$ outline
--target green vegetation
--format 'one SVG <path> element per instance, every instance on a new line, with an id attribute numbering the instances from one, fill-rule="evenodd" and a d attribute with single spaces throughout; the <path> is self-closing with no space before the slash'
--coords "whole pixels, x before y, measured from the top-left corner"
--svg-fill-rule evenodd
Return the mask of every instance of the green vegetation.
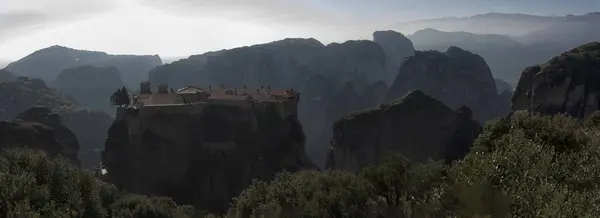
<path id="1" fill-rule="evenodd" d="M 0 217 L 36 218 L 41 217 L 55 218 L 82 217 L 90 218 L 113 217 L 147 217 L 151 218 L 172 217 L 186 217 L 193 212 L 193 208 L 185 206 L 177 206 L 171 199 L 160 197 L 151 197 L 122 193 L 113 186 L 99 180 L 93 173 L 71 165 L 60 157 L 51 157 L 42 151 L 18 150 L 5 150 L 0 153 Z"/>
<path id="2" fill-rule="evenodd" d="M 510 118 L 495 120 L 487 123 L 484 131 L 474 144 L 470 153 L 463 159 L 446 166 L 438 162 L 414 163 L 396 155 L 391 155 L 378 165 L 367 168 L 357 174 L 333 171 L 305 171 L 293 173 L 283 172 L 270 182 L 256 181 L 234 200 L 226 217 L 444 217 L 600 217 L 600 119 L 600 112 L 582 120 L 560 115 L 552 117 L 517 112 Z M 178 206 L 169 199 L 140 196 L 119 192 L 116 188 L 97 179 L 91 173 L 71 166 L 59 159 L 49 157 L 40 152 L 9 150 L 0 153 L 0 216 L 16 217 L 194 217 L 194 208 Z"/>
<path id="3" fill-rule="evenodd" d="M 584 120 L 561 116 L 549 117 L 516 112 L 512 118 L 495 120 L 488 123 L 484 132 L 474 144 L 472 151 L 465 159 L 448 166 L 433 162 L 422 164 L 411 163 L 397 156 L 390 157 L 377 166 L 367 168 L 357 175 L 338 172 L 315 172 L 283 173 L 271 182 L 256 182 L 235 199 L 230 214 L 245 217 L 251 215 L 273 217 L 445 217 L 449 216 L 466 217 L 595 217 L 600 215 L 600 134 L 600 112 Z"/>
<path id="4" fill-rule="evenodd" d="M 113 105 L 121 107 L 128 106 L 131 104 L 131 101 L 129 93 L 126 87 L 123 87 L 116 90 L 110 97 L 110 103 Z"/>

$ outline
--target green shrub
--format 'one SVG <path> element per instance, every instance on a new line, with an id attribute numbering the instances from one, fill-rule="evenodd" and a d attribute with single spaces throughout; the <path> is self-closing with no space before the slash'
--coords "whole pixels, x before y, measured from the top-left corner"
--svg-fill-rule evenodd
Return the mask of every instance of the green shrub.
<path id="1" fill-rule="evenodd" d="M 597 125 L 598 115 L 594 115 L 583 121 L 560 115 L 552 117 L 517 113 L 511 118 L 489 123 L 487 129 L 494 131 L 483 135 L 475 142 L 474 146 L 480 148 L 488 148 L 471 152 L 465 159 L 455 164 L 449 172 L 454 186 L 471 187 L 483 186 L 490 187 L 487 192 L 494 191 L 502 194 L 497 194 L 498 198 L 504 198 L 503 202 L 493 201 L 493 205 L 481 206 L 479 213 L 491 213 L 492 209 L 486 211 L 482 209 L 497 207 L 506 209 L 514 217 L 559 217 L 600 216 L 600 141 L 600 132 Z M 458 205 L 462 209 L 466 209 L 469 205 Z M 503 134 L 494 134 L 502 130 Z"/>
<path id="2" fill-rule="evenodd" d="M 127 194 L 118 191 L 114 186 L 103 182 L 96 178 L 93 173 L 70 164 L 65 160 L 59 157 L 51 157 L 41 151 L 37 151 L 21 149 L 9 149 L 0 152 L 0 217 L 83 217 L 88 218 L 103 217 L 188 217 L 194 209 L 189 207 L 179 207 L 171 200 L 167 198 L 158 198 Z"/>

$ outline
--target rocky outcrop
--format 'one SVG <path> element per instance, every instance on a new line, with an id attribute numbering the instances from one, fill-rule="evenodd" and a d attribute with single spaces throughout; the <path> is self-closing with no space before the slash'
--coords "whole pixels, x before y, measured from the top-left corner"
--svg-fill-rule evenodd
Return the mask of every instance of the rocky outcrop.
<path id="1" fill-rule="evenodd" d="M 445 53 L 434 51 L 416 52 L 415 55 L 410 57 L 404 62 L 396 79 L 386 95 L 384 102 L 389 103 L 394 101 L 405 95 L 410 91 L 416 89 L 421 90 L 430 96 L 440 101 L 451 108 L 457 108 L 463 105 L 467 106 L 473 110 L 473 116 L 477 121 L 482 122 L 501 116 L 508 114 L 510 110 L 497 93 L 495 82 L 485 60 L 480 56 L 456 47 L 449 47 Z"/>
<path id="2" fill-rule="evenodd" d="M 12 72 L 18 76 L 26 76 L 34 78 L 40 78 L 48 82 L 53 80 L 58 76 L 60 72 L 66 69 L 87 65 L 100 66 L 114 66 L 122 73 L 121 77 L 126 84 L 131 87 L 137 87 L 140 81 L 144 81 L 148 79 L 148 72 L 155 67 L 161 65 L 162 61 L 158 55 L 151 56 L 121 55 L 113 55 L 102 52 L 80 50 L 59 46 L 52 46 L 37 51 L 23 58 L 8 65 L 5 69 Z"/>
<path id="3" fill-rule="evenodd" d="M 18 120 L 0 121 L 0 149 L 16 147 L 24 147 L 42 150 L 53 155 L 59 155 L 63 150 L 62 146 L 54 137 L 53 129 L 40 123 L 22 121 L 24 120 Z"/>
<path id="4" fill-rule="evenodd" d="M 410 40 L 402 34 L 391 30 L 386 31 L 377 31 L 373 33 L 373 41 L 381 46 L 383 50 L 386 55 L 387 69 L 391 77 L 385 81 L 391 83 L 399 70 L 401 65 L 405 58 L 409 57 L 414 55 L 415 49 L 411 40 Z"/>
<path id="5" fill-rule="evenodd" d="M 592 42 L 578 47 L 553 58 L 545 64 L 530 67 L 525 69 L 521 75 L 512 100 L 513 106 L 512 110 L 528 110 L 545 114 L 551 114 L 566 113 L 575 117 L 584 117 L 600 108 L 600 76 L 598 73 L 600 70 L 600 42 Z"/>
<path id="6" fill-rule="evenodd" d="M 70 97 L 56 92 L 52 89 L 48 88 L 42 80 L 38 79 L 18 78 L 16 81 L 0 83 L 0 120 L 9 120 L 13 119 L 23 112 L 36 107 L 45 107 L 51 109 L 56 115 L 60 116 L 61 124 L 73 132 L 80 144 L 79 153 L 79 158 L 83 166 L 90 167 L 99 165 L 100 161 L 100 155 L 99 150 L 103 148 L 108 128 L 112 122 L 113 118 L 104 113 L 91 111 L 81 107 Z"/>
<path id="7" fill-rule="evenodd" d="M 60 115 L 52 112 L 52 110 L 46 107 L 34 107 L 27 110 L 20 114 L 15 118 L 29 122 L 36 123 L 40 123 L 45 125 L 49 127 L 53 130 L 54 138 L 61 146 L 62 150 L 60 153 L 67 158 L 73 161 L 78 164 L 80 164 L 80 160 L 78 158 L 79 148 L 79 143 L 75 134 L 61 123 Z"/>
<path id="8" fill-rule="evenodd" d="M 120 75 L 120 71 L 116 68 L 111 66 L 107 67 L 96 67 L 89 65 L 67 69 L 61 72 L 50 86 L 61 92 L 73 97 L 75 100 L 83 106 L 96 110 L 111 114 L 114 113 L 114 109 L 110 104 L 108 100 L 112 93 L 125 85 Z"/>
<path id="9" fill-rule="evenodd" d="M 333 138 L 331 142 L 331 148 L 328 159 L 327 168 L 332 169 L 356 172 L 365 167 L 376 163 L 390 153 L 399 153 L 411 160 L 421 162 L 430 159 L 451 161 L 462 157 L 467 153 L 472 142 L 481 131 L 481 126 L 471 118 L 471 110 L 467 107 L 462 107 L 456 112 L 421 91 L 416 90 L 410 92 L 401 100 L 388 105 L 383 105 L 379 108 L 353 114 L 339 120 L 333 125 Z"/>
<path id="10" fill-rule="evenodd" d="M 147 106 L 136 109 L 118 108 L 117 118 L 110 128 L 103 154 L 103 160 L 109 180 L 117 186 L 129 191 L 169 196 L 178 202 L 195 205 L 199 208 L 223 213 L 228 207 L 230 199 L 238 194 L 251 183 L 252 179 L 269 180 L 280 170 L 295 171 L 315 168 L 303 151 L 305 138 L 300 124 L 296 118 L 282 114 L 276 106 L 256 105 L 251 109 L 245 109 L 235 106 L 209 104 L 204 106 L 158 107 Z"/>

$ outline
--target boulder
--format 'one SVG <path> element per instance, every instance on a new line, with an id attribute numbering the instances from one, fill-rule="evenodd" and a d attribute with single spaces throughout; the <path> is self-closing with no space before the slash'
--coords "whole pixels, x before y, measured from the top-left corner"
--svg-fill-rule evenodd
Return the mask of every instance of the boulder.
<path id="1" fill-rule="evenodd" d="M 573 49 L 553 58 L 545 64 L 526 68 L 521 75 L 512 100 L 514 111 L 519 110 L 528 110 L 539 113 L 551 115 L 561 113 L 565 113 L 575 117 L 585 117 L 600 108 L 600 61 L 600 42 L 592 42 Z"/>
<path id="2" fill-rule="evenodd" d="M 471 144 L 481 131 L 481 126 L 473 120 L 471 111 L 467 106 L 460 107 L 458 111 L 454 111 L 418 89 L 410 92 L 402 99 L 389 105 L 383 105 L 378 108 L 352 114 L 337 121 L 333 127 L 333 137 L 326 168 L 331 169 L 357 172 L 364 167 L 376 164 L 389 153 L 398 153 L 412 161 L 421 162 L 431 159 L 436 160 L 445 160 L 449 162 L 463 157 L 468 151 Z"/>

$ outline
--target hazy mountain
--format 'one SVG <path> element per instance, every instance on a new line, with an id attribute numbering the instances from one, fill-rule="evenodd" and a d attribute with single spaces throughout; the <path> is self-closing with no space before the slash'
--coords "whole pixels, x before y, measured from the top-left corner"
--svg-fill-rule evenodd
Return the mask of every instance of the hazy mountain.
<path id="1" fill-rule="evenodd" d="M 545 29 L 560 23 L 566 23 L 585 22 L 589 23 L 598 22 L 599 12 L 580 15 L 554 16 L 540 16 L 524 14 L 514 14 L 492 13 L 482 14 L 466 17 L 452 17 L 428 19 L 397 23 L 392 25 L 393 29 L 406 33 L 411 33 L 421 29 L 430 28 L 446 31 L 465 31 L 480 34 L 502 34 L 516 36 L 522 36 L 540 30 Z"/>
<path id="2" fill-rule="evenodd" d="M 527 44 L 552 44 L 556 46 L 561 46 L 563 50 L 568 50 L 568 49 L 588 42 L 600 40 L 600 30 L 597 26 L 600 21 L 600 12 L 596 13 L 591 13 L 580 16 L 567 16 L 562 19 L 543 29 L 537 30 L 520 37 L 515 38 Z"/>
<path id="3" fill-rule="evenodd" d="M 484 58 L 491 70 L 494 77 L 501 79 L 509 83 L 510 85 L 515 86 L 523 69 L 533 64 L 546 61 L 558 53 L 561 53 L 564 49 L 564 44 L 552 43 L 525 44 L 505 35 L 491 34 L 476 34 L 465 32 L 447 32 L 429 28 L 418 31 L 407 37 L 413 42 L 415 49 L 425 51 L 431 50 L 444 51 L 451 46 L 456 46 L 480 55 Z"/>
<path id="4" fill-rule="evenodd" d="M 117 68 L 111 66 L 105 67 L 96 67 L 88 65 L 72 68 L 70 68 L 62 71 L 53 82 L 49 84 L 49 86 L 59 91 L 75 98 L 76 101 L 84 106 L 95 110 L 102 111 L 109 114 L 113 114 L 115 110 L 109 103 L 108 98 L 113 92 L 124 85 L 120 75 L 121 74 Z"/>
<path id="5" fill-rule="evenodd" d="M 127 86 L 136 86 L 141 81 L 148 79 L 148 72 L 155 67 L 161 65 L 162 61 L 158 55 L 151 56 L 121 55 L 112 55 L 104 52 L 79 50 L 61 46 L 53 46 L 36 51 L 23 58 L 8 65 L 6 69 L 19 76 L 26 76 L 40 78 L 48 82 L 53 81 L 60 72 L 67 69 L 85 65 L 102 66 L 113 66 L 119 69 L 121 73 L 121 77 Z"/>
<path id="6" fill-rule="evenodd" d="M 564 17 L 551 17 L 522 14 L 513 14 L 490 13 L 486 14 L 480 14 L 468 17 L 454 17 L 427 19 L 392 24 L 392 28 L 403 33 L 412 33 L 425 28 L 431 28 L 446 31 L 464 31 L 479 34 L 501 34 L 518 36 L 526 34 L 549 27 L 559 20 L 564 19 Z"/>

